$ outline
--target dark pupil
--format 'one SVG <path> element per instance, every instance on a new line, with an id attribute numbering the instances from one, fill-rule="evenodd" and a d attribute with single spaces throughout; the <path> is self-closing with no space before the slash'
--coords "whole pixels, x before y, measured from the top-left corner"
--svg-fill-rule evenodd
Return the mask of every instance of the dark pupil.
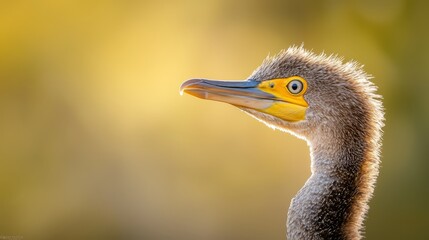
<path id="1" fill-rule="evenodd" d="M 293 83 L 292 85 L 292 89 L 295 90 L 299 89 L 298 88 L 298 84 L 297 83 Z"/>

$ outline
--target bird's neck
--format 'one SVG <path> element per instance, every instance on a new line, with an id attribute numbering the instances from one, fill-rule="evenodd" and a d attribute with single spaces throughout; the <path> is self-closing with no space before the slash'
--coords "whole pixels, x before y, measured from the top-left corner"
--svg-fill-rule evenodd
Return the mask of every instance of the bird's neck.
<path id="1" fill-rule="evenodd" d="M 292 200 L 288 215 L 288 239 L 361 239 L 360 230 L 367 207 L 367 203 L 373 193 L 373 185 L 378 173 L 378 160 L 376 144 L 366 139 L 365 134 L 354 134 L 353 137 L 323 137 L 311 141 L 311 154 L 312 174 L 304 186 Z"/>

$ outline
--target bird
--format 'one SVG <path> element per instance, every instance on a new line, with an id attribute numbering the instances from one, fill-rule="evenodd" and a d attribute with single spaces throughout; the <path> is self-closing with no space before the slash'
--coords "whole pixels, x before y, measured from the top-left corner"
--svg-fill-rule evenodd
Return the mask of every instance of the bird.
<path id="1" fill-rule="evenodd" d="M 286 234 L 287 239 L 363 239 L 363 223 L 368 211 L 368 203 L 372 197 L 379 170 L 384 120 L 384 108 L 382 102 L 382 96 L 377 93 L 378 88 L 372 81 L 373 77 L 364 71 L 363 66 L 354 61 L 346 61 L 337 55 L 308 51 L 301 45 L 291 47 L 265 59 L 259 67 L 245 80 L 229 80 L 190 79 L 180 85 L 180 94 L 186 93 L 199 98 L 227 103 L 237 107 L 272 128 L 290 133 L 306 141 L 310 149 L 311 175 L 291 201 L 287 215 Z"/>

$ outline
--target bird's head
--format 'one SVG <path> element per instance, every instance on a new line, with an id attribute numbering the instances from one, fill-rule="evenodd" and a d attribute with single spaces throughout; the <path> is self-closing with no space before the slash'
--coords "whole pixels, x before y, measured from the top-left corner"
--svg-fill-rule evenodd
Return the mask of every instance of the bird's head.
<path id="1" fill-rule="evenodd" d="M 293 47 L 272 57 L 265 59 L 261 66 L 256 69 L 246 81 L 218 81 L 203 79 L 192 79 L 182 83 L 181 91 L 200 98 L 228 103 L 241 109 L 272 127 L 291 132 L 301 137 L 308 138 L 316 131 L 322 134 L 327 134 L 333 129 L 341 130 L 345 127 L 358 128 L 363 126 L 371 120 L 369 114 L 374 107 L 379 107 L 374 85 L 368 80 L 368 76 L 354 62 L 344 63 L 336 56 L 316 55 L 299 47 Z M 357 124 L 362 126 L 352 126 Z"/>

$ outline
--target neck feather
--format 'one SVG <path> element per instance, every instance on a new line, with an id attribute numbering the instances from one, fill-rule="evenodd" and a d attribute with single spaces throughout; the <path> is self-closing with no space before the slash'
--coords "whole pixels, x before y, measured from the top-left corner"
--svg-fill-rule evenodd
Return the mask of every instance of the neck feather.
<path id="1" fill-rule="evenodd" d="M 375 129 L 367 128 L 365 132 L 347 131 L 342 131 L 343 136 L 318 134 L 319 138 L 310 141 L 311 153 L 312 174 L 304 186 L 292 200 L 288 215 L 288 239 L 360 239 L 362 223 L 368 208 L 368 202 L 373 192 L 373 188 L 378 172 L 379 159 L 378 154 L 378 142 L 379 134 Z"/>

